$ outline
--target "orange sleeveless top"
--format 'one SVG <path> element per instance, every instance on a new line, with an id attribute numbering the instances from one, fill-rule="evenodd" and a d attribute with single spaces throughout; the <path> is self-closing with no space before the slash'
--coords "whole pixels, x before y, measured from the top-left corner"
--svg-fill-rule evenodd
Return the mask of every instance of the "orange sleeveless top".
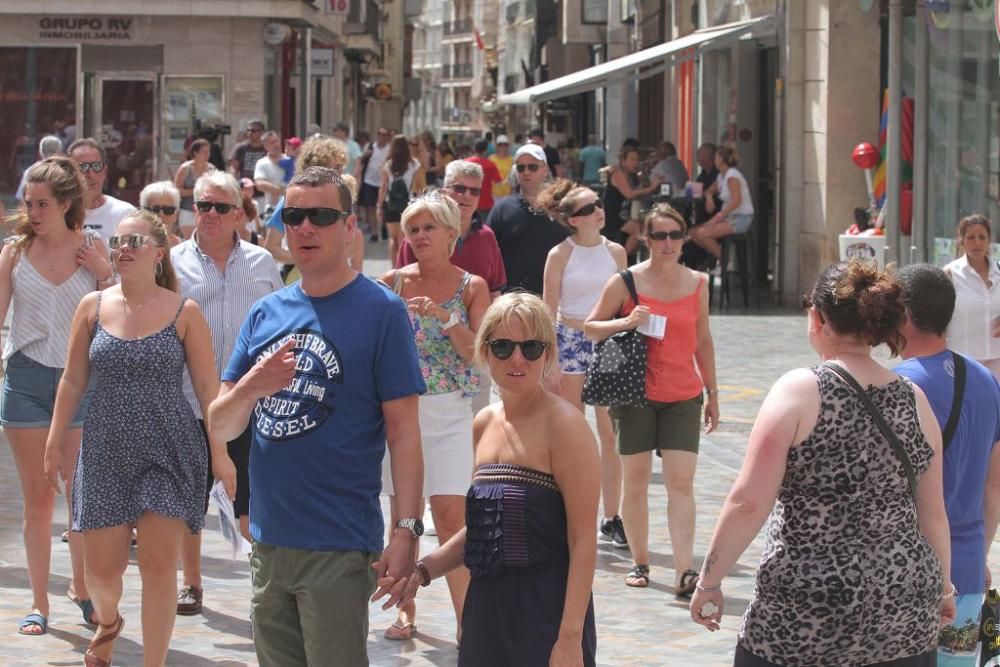
<path id="1" fill-rule="evenodd" d="M 704 389 L 702 380 L 695 366 L 695 353 L 697 345 L 697 323 L 700 305 L 699 293 L 706 279 L 702 278 L 693 292 L 677 300 L 666 302 L 639 294 L 640 304 L 648 307 L 650 312 L 667 318 L 665 334 L 662 340 L 646 336 L 647 356 L 646 381 L 646 396 L 648 400 L 668 403 L 689 400 L 700 395 Z M 623 308 L 623 315 L 627 315 L 636 307 L 629 296 Z"/>

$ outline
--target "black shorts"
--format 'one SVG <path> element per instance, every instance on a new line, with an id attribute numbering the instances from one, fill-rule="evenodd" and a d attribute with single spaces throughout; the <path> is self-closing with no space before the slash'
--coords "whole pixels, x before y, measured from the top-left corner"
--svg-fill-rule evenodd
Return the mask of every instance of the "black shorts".
<path id="1" fill-rule="evenodd" d="M 236 478 L 237 484 L 236 497 L 233 503 L 235 516 L 240 517 L 249 515 L 250 490 L 249 485 L 249 464 L 252 434 L 252 428 L 249 423 L 247 428 L 235 439 L 227 443 L 228 453 L 236 468 Z M 208 470 L 204 501 L 205 512 L 208 513 L 209 495 L 214 484 L 212 469 L 211 448 L 208 444 L 208 438 L 204 420 L 198 419 L 199 424 L 205 436 L 205 440 L 208 451 Z"/>
<path id="2" fill-rule="evenodd" d="M 364 183 L 363 183 L 359 194 L 358 205 L 362 207 L 376 207 L 378 202 L 379 187 Z"/>

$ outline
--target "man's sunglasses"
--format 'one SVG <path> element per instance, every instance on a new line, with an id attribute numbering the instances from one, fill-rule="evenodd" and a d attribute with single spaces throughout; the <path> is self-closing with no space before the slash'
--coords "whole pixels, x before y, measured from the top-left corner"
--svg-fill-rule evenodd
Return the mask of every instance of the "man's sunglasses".
<path id="1" fill-rule="evenodd" d="M 157 214 L 161 213 L 168 216 L 174 215 L 177 211 L 177 207 L 171 206 L 152 205 L 144 207 L 144 210 Z"/>
<path id="2" fill-rule="evenodd" d="M 213 207 L 219 214 L 225 215 L 235 208 L 236 205 L 219 202 L 199 201 L 194 204 L 199 211 L 205 213 L 210 211 Z"/>
<path id="3" fill-rule="evenodd" d="M 517 347 L 521 347 L 521 353 L 527 360 L 532 361 L 538 360 L 543 354 L 547 345 L 545 342 L 538 340 L 532 340 L 516 341 L 508 339 L 495 339 L 487 342 L 494 356 L 501 360 L 505 360 L 510 358 Z"/>
<path id="4" fill-rule="evenodd" d="M 307 217 L 313 225 L 319 227 L 326 227 L 334 224 L 342 219 L 346 219 L 350 214 L 347 212 L 336 209 L 320 207 L 310 208 L 284 207 L 281 213 L 282 223 L 288 226 L 295 227 L 303 224 Z"/>
<path id="5" fill-rule="evenodd" d="M 125 247 L 135 250 L 143 247 L 150 240 L 146 236 L 138 234 L 126 234 L 122 235 L 114 235 L 109 238 L 109 247 L 113 250 L 118 250 Z"/>
<path id="6" fill-rule="evenodd" d="M 474 196 L 479 196 L 483 189 L 479 187 L 472 187 L 458 184 L 454 184 L 447 187 L 456 194 L 463 195 L 467 193 L 467 192 Z"/>
<path id="7" fill-rule="evenodd" d="M 657 241 L 663 241 L 668 238 L 675 241 L 682 240 L 685 236 L 685 232 L 678 230 L 672 230 L 670 231 L 666 231 L 648 232 L 647 236 L 650 240 Z"/>
<path id="8" fill-rule="evenodd" d="M 603 204 L 600 200 L 596 200 L 582 207 L 568 217 L 582 217 L 592 215 L 597 209 L 603 210 Z"/>
<path id="9" fill-rule="evenodd" d="M 522 173 L 526 170 L 531 172 L 535 172 L 540 169 L 541 165 L 536 163 L 529 164 L 520 164 L 516 165 L 516 169 L 518 173 Z"/>
<path id="10" fill-rule="evenodd" d="M 82 173 L 86 173 L 90 172 L 99 173 L 104 170 L 104 163 L 100 159 L 95 161 L 85 162 L 79 162 L 79 167 Z"/>

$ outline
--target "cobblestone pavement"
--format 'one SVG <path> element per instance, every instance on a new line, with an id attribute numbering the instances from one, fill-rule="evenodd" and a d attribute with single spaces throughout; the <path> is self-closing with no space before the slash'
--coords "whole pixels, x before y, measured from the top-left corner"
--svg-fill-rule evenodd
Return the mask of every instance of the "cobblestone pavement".
<path id="1" fill-rule="evenodd" d="M 686 605 L 675 600 L 672 594 L 672 555 L 666 528 L 666 499 L 660 474 L 655 474 L 650 491 L 652 582 L 647 590 L 627 588 L 622 581 L 631 564 L 627 551 L 601 544 L 593 589 L 598 625 L 598 664 L 603 665 L 731 665 L 736 629 L 751 593 L 754 569 L 762 541 L 758 537 L 726 581 L 726 612 L 722 631 L 712 634 L 690 621 Z M 786 370 L 815 361 L 804 336 L 805 320 L 796 313 L 754 313 L 712 316 L 719 372 L 722 427 L 702 440 L 695 486 L 699 511 L 695 552 L 700 564 L 723 500 L 739 468 L 752 421 L 770 384 Z M 63 594 L 69 585 L 69 552 L 59 538 L 64 525 L 58 519 L 52 530 L 53 548 L 50 631 L 45 637 L 22 637 L 14 631 L 31 600 L 20 533 L 20 492 L 9 448 L 3 444 L 0 455 L 0 666 L 78 665 L 91 635 L 75 606 Z M 203 548 L 205 611 L 201 616 L 177 618 L 168 664 L 188 667 L 256 665 L 248 613 L 249 575 L 246 561 L 230 559 L 215 517 L 209 517 Z M 395 617 L 373 605 L 368 646 L 372 665 L 383 667 L 453 666 L 457 658 L 454 617 L 443 580 L 420 592 L 418 599 L 417 638 L 409 642 L 388 642 L 381 635 Z M 129 620 L 116 647 L 114 665 L 141 665 L 140 586 L 137 568 L 129 566 L 121 612 Z M 372 274 L 384 268 L 385 262 L 369 262 L 365 269 Z M 423 537 L 421 548 L 432 549 L 435 538 Z"/>

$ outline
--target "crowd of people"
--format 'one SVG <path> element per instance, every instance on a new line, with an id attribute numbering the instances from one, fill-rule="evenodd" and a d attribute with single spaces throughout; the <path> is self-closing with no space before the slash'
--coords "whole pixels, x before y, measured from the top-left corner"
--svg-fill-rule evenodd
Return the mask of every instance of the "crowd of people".
<path id="1" fill-rule="evenodd" d="M 752 225 L 753 207 L 733 148 L 703 145 L 698 154 L 706 189 L 687 214 L 666 203 L 631 205 L 666 183 L 688 183 L 672 144 L 659 147 L 648 184 L 640 181 L 639 151 L 628 143 L 602 184 L 573 178 L 539 129 L 518 147 L 502 135 L 480 139 L 467 155 L 426 133 L 410 138 L 380 127 L 372 141 L 338 124 L 331 135 L 285 140 L 253 120 L 225 170 L 210 165 L 208 145 L 195 140 L 173 179 L 146 185 L 137 209 L 104 193 L 105 165 L 100 143 L 84 138 L 31 166 L 0 257 L 0 311 L 9 318 L 0 420 L 14 455 L 24 499 L 24 541 L 33 601 L 17 631 L 30 636 L 48 632 L 50 533 L 58 492 L 66 493 L 73 572 L 67 593 L 95 631 L 84 662 L 108 667 L 125 622 L 118 609 L 133 539 L 143 588 L 141 626 L 145 665 L 164 665 L 176 614 L 199 614 L 204 603 L 200 535 L 213 482 L 221 482 L 251 549 L 249 602 L 255 648 L 261 665 L 366 664 L 370 599 L 397 610 L 386 640 L 410 641 L 417 632 L 417 591 L 444 576 L 453 606 L 460 665 L 595 665 L 598 627 L 592 592 L 598 539 L 632 552 L 624 587 L 650 587 L 649 491 L 655 454 L 660 459 L 673 561 L 672 593 L 690 601 L 692 620 L 714 631 L 723 617 L 723 580 L 767 521 L 765 546 L 736 647 L 736 665 L 936 665 L 941 626 L 976 617 L 990 579 L 985 556 L 1000 520 L 1000 351 L 1000 290 L 989 219 L 974 215 L 958 225 L 962 256 L 943 269 L 915 264 L 892 274 L 858 262 L 828 266 L 806 298 L 808 338 L 822 363 L 785 374 L 768 393 L 749 438 L 747 453 L 700 568 L 695 552 L 695 476 L 700 442 L 722 419 L 705 272 L 684 265 L 691 241 L 716 258 L 720 239 Z M 602 342 L 633 329 L 644 335 L 643 403 L 595 407 L 596 437 L 584 417 L 584 381 Z M 393 268 L 376 280 L 361 273 L 365 244 L 385 229 Z M 871 358 L 871 348 L 883 344 L 905 360 L 891 372 Z M 426 504 L 439 548 L 419 554 Z M 585 148 L 579 160 L 588 176 L 602 169 Z"/>

